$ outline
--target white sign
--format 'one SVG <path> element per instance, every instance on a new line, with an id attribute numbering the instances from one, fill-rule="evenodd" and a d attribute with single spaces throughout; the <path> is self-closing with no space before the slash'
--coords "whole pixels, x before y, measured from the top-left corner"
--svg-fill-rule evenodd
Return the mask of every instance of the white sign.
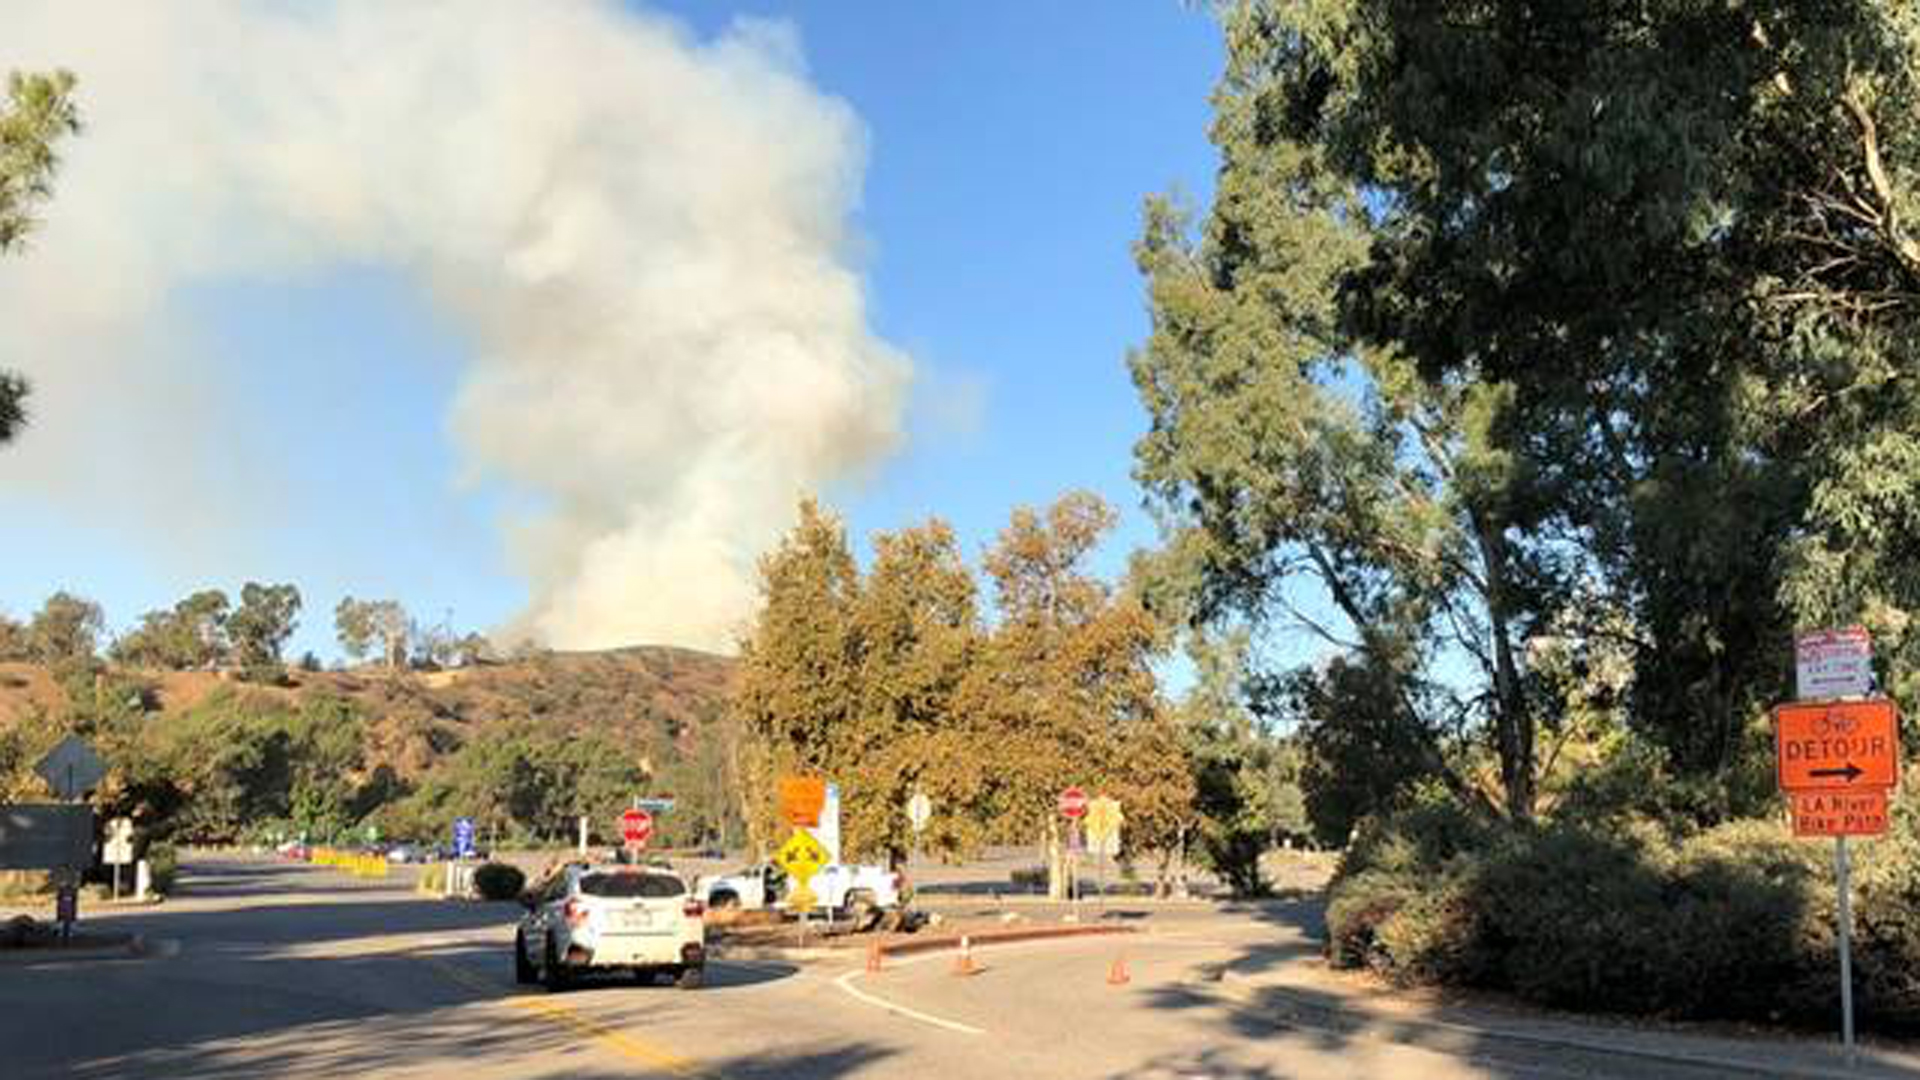
<path id="1" fill-rule="evenodd" d="M 50 751 L 35 767 L 35 771 L 47 782 L 56 798 L 71 799 L 79 797 L 95 787 L 105 775 L 105 764 L 86 742 L 75 735 L 70 735 Z"/>
<path id="2" fill-rule="evenodd" d="M 129 818 L 121 817 L 110 820 L 107 826 L 105 841 L 103 845 L 102 860 L 105 864 L 117 866 L 131 864 L 133 860 L 133 841 L 134 837 L 133 824 Z"/>
<path id="3" fill-rule="evenodd" d="M 915 793 L 907 803 L 907 814 L 911 827 L 916 834 L 923 831 L 930 817 L 932 807 L 930 799 L 923 793 Z"/>
<path id="4" fill-rule="evenodd" d="M 1867 696 L 1873 692 L 1872 650 L 1870 635 L 1864 627 L 1851 627 L 1802 633 L 1796 636 L 1796 698 L 1801 701 Z"/>

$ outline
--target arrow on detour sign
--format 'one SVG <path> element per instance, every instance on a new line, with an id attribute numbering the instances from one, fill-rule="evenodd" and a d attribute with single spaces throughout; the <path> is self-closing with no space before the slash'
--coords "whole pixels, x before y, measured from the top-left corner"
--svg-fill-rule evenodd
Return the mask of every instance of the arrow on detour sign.
<path id="1" fill-rule="evenodd" d="M 1779 788 L 1788 793 L 1836 790 L 1887 789 L 1897 786 L 1899 775 L 1899 742 L 1898 713 L 1890 700 L 1792 703 L 1774 709 Z"/>

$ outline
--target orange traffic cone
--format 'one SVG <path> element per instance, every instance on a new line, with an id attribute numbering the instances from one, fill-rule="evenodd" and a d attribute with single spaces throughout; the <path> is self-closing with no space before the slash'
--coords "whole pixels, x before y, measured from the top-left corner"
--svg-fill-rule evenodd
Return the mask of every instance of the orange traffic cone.
<path id="1" fill-rule="evenodd" d="M 962 936 L 960 943 L 960 948 L 956 956 L 952 974 L 960 976 L 967 976 L 977 974 L 980 969 L 976 966 L 971 957 L 969 936 Z"/>
<path id="2" fill-rule="evenodd" d="M 878 973 L 882 971 L 883 952 L 879 941 L 875 940 L 869 943 L 866 967 L 867 973 Z"/>
<path id="3" fill-rule="evenodd" d="M 1107 979 L 1109 985 L 1124 985 L 1130 982 L 1130 976 L 1127 969 L 1125 955 L 1123 951 L 1117 954 L 1111 966 Z"/>

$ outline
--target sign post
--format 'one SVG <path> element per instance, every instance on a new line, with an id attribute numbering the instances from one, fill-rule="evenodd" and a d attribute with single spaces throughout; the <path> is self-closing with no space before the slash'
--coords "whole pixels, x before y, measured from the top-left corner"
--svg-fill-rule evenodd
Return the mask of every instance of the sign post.
<path id="1" fill-rule="evenodd" d="M 1103 905 L 1105 900 L 1105 873 L 1107 860 L 1118 856 L 1120 849 L 1119 843 L 1124 817 L 1120 800 L 1103 796 L 1093 799 L 1088 805 L 1085 816 L 1085 826 L 1089 849 L 1096 855 L 1098 885 Z"/>
<path id="2" fill-rule="evenodd" d="M 809 914 L 818 901 L 809 886 L 810 881 L 828 861 L 829 855 L 825 849 L 805 828 L 796 826 L 793 834 L 774 855 L 773 860 L 794 882 L 787 896 L 788 911 L 798 910 L 801 921 L 801 935 L 804 943 Z"/>
<path id="3" fill-rule="evenodd" d="M 914 836 L 913 861 L 918 861 L 921 837 L 930 818 L 932 805 L 928 796 L 921 792 L 916 792 L 908 801 L 906 810 L 909 822 Z"/>
<path id="4" fill-rule="evenodd" d="M 1886 699 L 1801 701 L 1777 707 L 1774 714 L 1778 787 L 1789 797 L 1795 836 L 1834 836 L 1843 1047 L 1850 1067 L 1856 1057 L 1851 955 L 1851 907 L 1849 837 L 1884 835 L 1889 825 L 1889 793 L 1900 780 L 1899 716 L 1892 702 Z M 1830 631 L 1800 637 L 1796 644 L 1800 688 L 1856 694 L 1871 692 L 1871 669 L 1864 631 Z"/>
<path id="5" fill-rule="evenodd" d="M 102 861 L 113 867 L 112 886 L 112 898 L 117 901 L 120 894 L 121 868 L 133 861 L 133 824 L 129 818 L 121 817 L 110 820 L 107 826 L 102 852 Z"/>
<path id="6" fill-rule="evenodd" d="M 1079 897 L 1077 874 L 1077 854 L 1081 846 L 1080 822 L 1087 812 L 1089 800 L 1085 790 L 1074 784 L 1063 790 L 1058 797 L 1058 808 L 1061 815 L 1069 821 L 1066 873 L 1069 899 L 1077 904 Z"/>

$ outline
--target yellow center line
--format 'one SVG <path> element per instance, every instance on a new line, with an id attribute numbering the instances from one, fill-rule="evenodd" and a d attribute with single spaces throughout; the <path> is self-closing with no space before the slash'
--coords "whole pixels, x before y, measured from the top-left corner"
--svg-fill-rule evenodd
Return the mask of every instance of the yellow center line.
<path id="1" fill-rule="evenodd" d="M 515 994 L 498 1000 L 548 1022 L 586 1036 L 622 1057 L 692 1080 L 724 1080 L 722 1076 L 662 1047 L 619 1031 L 547 997 L 524 994 Z M 490 994 L 498 990 L 497 986 L 439 958 L 416 953 L 413 956 L 449 979 L 471 989 Z"/>

